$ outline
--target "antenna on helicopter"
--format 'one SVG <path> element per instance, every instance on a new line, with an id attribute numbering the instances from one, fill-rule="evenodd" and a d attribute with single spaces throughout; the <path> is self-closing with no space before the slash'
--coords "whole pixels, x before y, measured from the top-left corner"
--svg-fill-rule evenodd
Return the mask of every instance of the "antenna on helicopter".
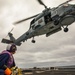
<path id="1" fill-rule="evenodd" d="M 46 8 L 48 7 L 40 0 L 37 0 L 38 2 Z"/>

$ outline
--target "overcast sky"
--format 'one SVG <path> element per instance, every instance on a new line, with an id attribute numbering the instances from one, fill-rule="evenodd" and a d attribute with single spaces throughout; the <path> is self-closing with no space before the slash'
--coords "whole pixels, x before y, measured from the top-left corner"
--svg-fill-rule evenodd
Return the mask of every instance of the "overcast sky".
<path id="1" fill-rule="evenodd" d="M 35 37 L 36 42 L 35 44 L 31 43 L 32 38 L 31 40 L 30 38 L 27 42 L 22 43 L 22 45 L 18 47 L 18 49 L 15 55 L 14 55 L 16 63 L 17 66 L 25 68 L 32 67 L 44 67 L 57 66 L 74 65 L 75 65 L 75 23 L 74 23 L 68 27 L 69 29 L 69 31 L 67 33 L 63 32 L 63 30 L 48 37 L 44 37 L 46 36 L 44 35 L 37 37 Z M 0 42 L 2 38 L 8 38 L 10 37 L 6 37 L 9 31 L 14 27 L 14 30 L 12 32 L 15 38 L 17 38 L 28 30 L 29 26 L 31 20 L 29 20 L 20 24 L 19 24 L 16 26 L 13 25 L 14 22 L 25 18 L 39 13 L 43 11 L 44 9 L 44 7 L 40 5 L 37 1 L 38 0 L 0 0 L 0 32 L 1 30 L 0 37 Z M 62 3 L 66 1 L 67 0 L 60 1 L 62 0 L 43 0 L 43 1 L 47 6 L 53 8 L 51 7 L 55 7 Z M 0 52 L 6 48 L 7 44 L 0 43 Z M 74 1 L 70 3 L 75 3 L 75 1 Z"/>

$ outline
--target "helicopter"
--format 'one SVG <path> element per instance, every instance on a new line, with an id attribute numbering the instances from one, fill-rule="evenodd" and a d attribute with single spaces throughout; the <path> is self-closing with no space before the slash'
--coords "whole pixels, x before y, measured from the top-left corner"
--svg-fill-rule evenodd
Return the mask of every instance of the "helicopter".
<path id="1" fill-rule="evenodd" d="M 8 34 L 10 38 L 10 40 L 3 38 L 1 42 L 4 43 L 11 44 L 9 43 L 14 43 L 19 46 L 23 43 L 21 42 L 24 42 L 31 38 L 32 38 L 32 43 L 35 43 L 34 37 L 37 36 L 43 35 L 46 34 L 46 38 L 47 37 L 53 34 L 62 30 L 63 27 L 64 32 L 68 32 L 69 28 L 68 30 L 68 26 L 75 22 L 75 5 L 73 4 L 69 4 L 70 1 L 73 1 L 71 0 L 69 0 L 61 4 L 56 7 L 50 8 L 51 7 L 48 8 L 44 3 L 42 0 L 37 0 L 39 3 L 40 4 L 44 6 L 45 8 L 42 12 L 33 16 L 29 17 L 25 19 L 20 20 L 16 22 L 14 22 L 14 24 L 18 24 L 22 22 L 26 21 L 30 19 L 32 19 L 31 23 L 30 21 L 30 26 L 27 32 L 26 32 L 18 38 L 16 39 L 14 38 L 12 33 L 10 31 Z"/>

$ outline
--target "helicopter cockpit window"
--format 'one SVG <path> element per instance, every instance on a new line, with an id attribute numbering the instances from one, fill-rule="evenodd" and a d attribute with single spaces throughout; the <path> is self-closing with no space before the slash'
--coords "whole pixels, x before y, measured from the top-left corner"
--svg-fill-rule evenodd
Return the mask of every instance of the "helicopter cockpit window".
<path id="1" fill-rule="evenodd" d="M 35 23 L 35 19 L 33 19 L 30 23 L 30 27 L 31 29 L 31 25 Z"/>
<path id="2" fill-rule="evenodd" d="M 33 24 L 35 21 L 35 19 L 33 19 L 30 24 Z"/>

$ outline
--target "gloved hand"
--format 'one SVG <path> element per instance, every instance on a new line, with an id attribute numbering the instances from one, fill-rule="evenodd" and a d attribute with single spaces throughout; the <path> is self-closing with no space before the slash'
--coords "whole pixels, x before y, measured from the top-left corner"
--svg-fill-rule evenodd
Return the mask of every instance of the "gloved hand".
<path id="1" fill-rule="evenodd" d="M 15 66 L 11 68 L 11 70 L 15 70 L 19 68 Z"/>
<path id="2" fill-rule="evenodd" d="M 6 75 L 11 75 L 12 72 L 11 71 L 9 68 L 6 68 L 5 72 L 4 70 L 5 74 Z"/>
<path id="3" fill-rule="evenodd" d="M 5 75 L 11 75 L 12 71 L 5 65 L 4 64 L 5 70 L 4 71 Z"/>

